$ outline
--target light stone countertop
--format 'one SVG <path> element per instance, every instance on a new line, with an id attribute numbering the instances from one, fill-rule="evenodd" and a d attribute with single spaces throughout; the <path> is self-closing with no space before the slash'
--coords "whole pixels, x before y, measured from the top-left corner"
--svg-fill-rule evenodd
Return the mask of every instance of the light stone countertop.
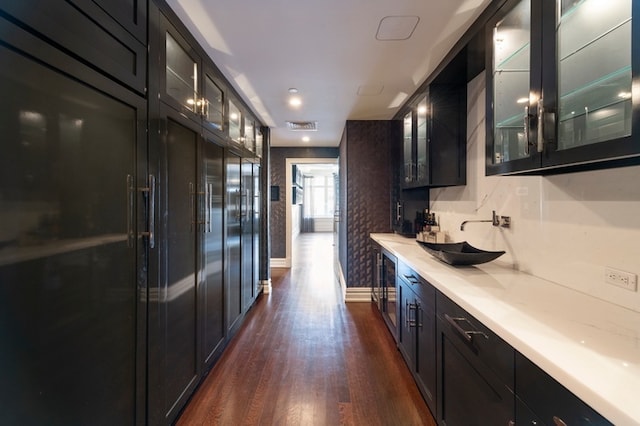
<path id="1" fill-rule="evenodd" d="M 439 261 L 422 249 L 415 240 L 392 234 L 371 234 L 372 239 L 394 254 L 440 291 L 455 302 L 614 424 L 622 426 L 640 425 L 640 313 L 615 305 L 537 277 L 507 268 L 495 262 L 473 266 L 455 267 Z"/>

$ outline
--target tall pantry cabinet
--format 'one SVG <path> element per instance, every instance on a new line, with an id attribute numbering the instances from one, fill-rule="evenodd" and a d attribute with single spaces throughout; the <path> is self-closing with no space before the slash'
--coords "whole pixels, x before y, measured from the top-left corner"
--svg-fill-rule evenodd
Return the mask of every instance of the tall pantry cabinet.
<path id="1" fill-rule="evenodd" d="M 0 9 L 0 139 L 0 367 L 1 424 L 48 425 L 89 424 L 141 424 L 145 422 L 147 281 L 146 268 L 150 242 L 148 230 L 149 181 L 146 135 L 147 103 L 143 93 L 146 70 L 146 38 L 132 35 L 125 20 L 121 24 L 91 2 L 2 2 Z M 130 21 L 147 18 L 136 9 L 130 9 Z M 104 49 L 97 59 L 95 45 Z"/>
<path id="2" fill-rule="evenodd" d="M 221 354 L 259 294 L 258 216 L 263 207 L 254 203 L 260 183 L 259 174 L 263 141 L 257 120 L 164 2 L 116 0 L 30 0 L 0 4 L 0 129 L 0 367 L 1 424 L 81 424 L 156 425 L 173 423 L 196 387 Z M 238 114 L 229 118 L 231 108 Z"/>

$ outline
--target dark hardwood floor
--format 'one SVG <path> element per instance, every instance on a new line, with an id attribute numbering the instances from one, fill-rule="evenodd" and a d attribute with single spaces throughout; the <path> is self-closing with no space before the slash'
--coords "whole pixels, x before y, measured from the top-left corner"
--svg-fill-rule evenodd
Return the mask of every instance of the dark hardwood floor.
<path id="1" fill-rule="evenodd" d="M 292 269 L 272 269 L 272 294 L 262 296 L 250 311 L 241 329 L 194 395 L 178 421 L 179 425 L 436 425 L 378 312 L 371 303 L 344 303 L 333 272 L 332 234 L 302 234 L 296 241 Z"/>

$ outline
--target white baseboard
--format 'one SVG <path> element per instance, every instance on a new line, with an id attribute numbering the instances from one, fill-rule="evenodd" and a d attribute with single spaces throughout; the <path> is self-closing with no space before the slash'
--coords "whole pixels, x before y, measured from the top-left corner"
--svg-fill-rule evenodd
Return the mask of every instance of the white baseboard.
<path id="1" fill-rule="evenodd" d="M 345 302 L 349 303 L 352 302 L 371 302 L 371 288 L 367 287 L 352 287 L 346 289 Z"/>
<path id="2" fill-rule="evenodd" d="M 272 290 L 272 284 L 271 279 L 267 279 L 269 280 L 261 280 L 260 283 L 262 287 L 263 291 L 263 294 L 271 294 Z"/>
<path id="3" fill-rule="evenodd" d="M 291 262 L 289 258 L 271 258 L 270 261 L 270 267 L 289 268 L 291 267 Z"/>

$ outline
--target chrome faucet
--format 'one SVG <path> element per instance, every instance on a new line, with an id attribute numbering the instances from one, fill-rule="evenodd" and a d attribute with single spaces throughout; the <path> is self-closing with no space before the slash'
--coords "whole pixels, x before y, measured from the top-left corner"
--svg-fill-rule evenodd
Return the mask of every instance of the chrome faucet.
<path id="1" fill-rule="evenodd" d="M 500 224 L 500 219 L 498 215 L 497 217 L 495 210 L 493 210 L 492 213 L 492 219 L 490 220 L 467 220 L 462 222 L 460 226 L 460 230 L 464 232 L 464 228 L 465 224 L 472 222 L 481 223 L 487 222 L 491 222 L 493 226 L 499 226 Z"/>

